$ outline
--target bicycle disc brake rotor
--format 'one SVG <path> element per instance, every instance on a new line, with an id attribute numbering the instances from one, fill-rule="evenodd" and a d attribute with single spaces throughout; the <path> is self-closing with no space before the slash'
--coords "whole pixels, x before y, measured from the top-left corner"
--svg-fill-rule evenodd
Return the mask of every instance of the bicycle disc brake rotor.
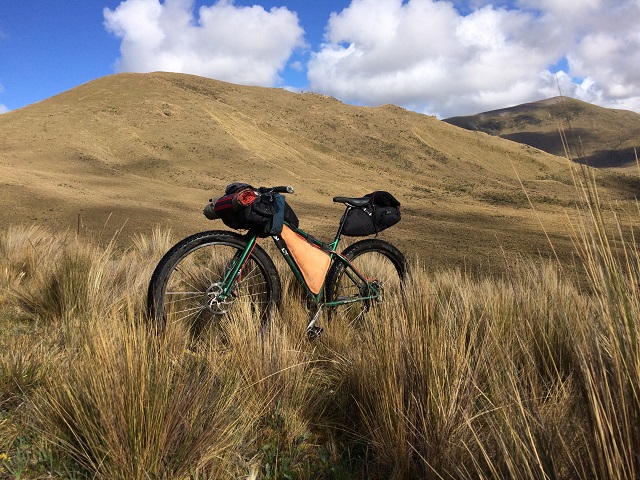
<path id="1" fill-rule="evenodd" d="M 362 298 L 366 299 L 362 300 L 363 307 L 363 311 L 368 311 L 371 307 L 372 302 L 381 303 L 383 300 L 382 296 L 383 294 L 383 288 L 381 283 L 376 280 L 368 284 L 365 284 L 360 287 L 359 293 Z"/>
<path id="2" fill-rule="evenodd" d="M 235 290 L 226 295 L 224 295 L 223 289 L 221 283 L 218 282 L 211 285 L 206 292 L 206 308 L 214 314 L 219 315 L 227 313 L 233 305 L 237 296 Z"/>
<path id="3" fill-rule="evenodd" d="M 373 303 L 383 303 L 383 295 L 384 291 L 383 284 L 376 280 L 368 284 L 363 285 L 360 289 L 360 296 L 367 299 L 362 301 L 363 305 L 363 311 L 368 312 L 372 306 Z"/>
<path id="4" fill-rule="evenodd" d="M 384 291 L 383 284 L 376 280 L 372 284 L 373 289 L 376 293 L 376 295 L 374 299 L 377 303 L 382 303 Z"/>

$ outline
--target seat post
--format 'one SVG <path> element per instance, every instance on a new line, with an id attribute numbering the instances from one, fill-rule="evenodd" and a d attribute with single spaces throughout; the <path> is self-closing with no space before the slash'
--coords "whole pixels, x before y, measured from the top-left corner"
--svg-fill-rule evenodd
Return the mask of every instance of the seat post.
<path id="1" fill-rule="evenodd" d="M 347 216 L 349 212 L 353 208 L 352 206 L 347 204 L 344 212 L 341 218 L 337 232 L 333 243 L 331 247 L 334 251 L 337 247 L 338 242 L 341 236 L 344 224 L 346 220 Z"/>

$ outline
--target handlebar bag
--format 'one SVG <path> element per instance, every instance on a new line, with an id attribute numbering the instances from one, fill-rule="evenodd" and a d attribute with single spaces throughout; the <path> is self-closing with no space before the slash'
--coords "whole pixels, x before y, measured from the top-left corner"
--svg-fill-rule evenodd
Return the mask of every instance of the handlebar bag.
<path id="1" fill-rule="evenodd" d="M 227 193 L 213 202 L 214 217 L 221 219 L 228 227 L 235 229 L 243 229 L 248 228 L 246 219 L 241 214 L 255 203 L 257 196 L 255 192 L 252 188 L 243 188 L 229 193 L 229 187 L 227 187 Z"/>
<path id="2" fill-rule="evenodd" d="M 245 209 L 240 212 L 241 222 L 247 228 L 259 228 L 262 236 L 278 235 L 282 232 L 285 219 L 291 225 L 297 228 L 299 224 L 298 218 L 292 209 L 286 201 L 284 196 L 278 193 L 267 193 L 258 196 L 255 202 Z"/>
<path id="3" fill-rule="evenodd" d="M 255 229 L 263 236 L 267 236 L 271 234 L 279 234 L 282 229 L 284 217 L 284 196 L 274 193 L 266 193 L 258 196 L 252 204 L 238 212 L 241 228 L 246 229 Z"/>
<path id="4" fill-rule="evenodd" d="M 226 187 L 224 196 L 214 200 L 210 200 L 210 204 L 206 206 L 203 212 L 208 219 L 221 219 L 226 226 L 239 230 L 255 229 L 261 236 L 280 234 L 285 219 L 290 225 L 298 226 L 298 219 L 291 207 L 285 201 L 284 196 L 274 192 L 259 194 L 250 184 L 235 182 Z"/>

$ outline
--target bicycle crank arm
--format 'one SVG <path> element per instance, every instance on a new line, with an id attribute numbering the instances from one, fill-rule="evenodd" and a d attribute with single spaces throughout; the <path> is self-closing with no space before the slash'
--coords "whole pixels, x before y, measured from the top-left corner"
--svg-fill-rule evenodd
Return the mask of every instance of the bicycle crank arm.
<path id="1" fill-rule="evenodd" d="M 310 321 L 306 329 L 307 338 L 310 341 L 317 339 L 323 330 L 321 326 L 316 326 L 316 323 L 319 317 L 324 305 L 320 304 L 317 309 Z"/>

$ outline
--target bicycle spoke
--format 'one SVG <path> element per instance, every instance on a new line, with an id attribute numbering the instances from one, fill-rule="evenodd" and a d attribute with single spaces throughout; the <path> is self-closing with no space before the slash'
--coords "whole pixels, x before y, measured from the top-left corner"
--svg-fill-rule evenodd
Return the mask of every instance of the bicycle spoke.
<path id="1" fill-rule="evenodd" d="M 178 298 L 174 300 L 171 300 L 165 301 L 165 305 L 167 305 L 167 306 L 182 302 L 183 303 L 191 301 L 191 302 L 197 299 L 203 298 L 203 294 L 199 291 L 197 295 L 193 295 L 189 297 L 182 298 Z"/>
<path id="2" fill-rule="evenodd" d="M 351 264 L 341 263 L 331 272 L 329 289 L 331 293 L 330 301 L 340 303 L 332 308 L 330 316 L 343 320 L 350 324 L 358 323 L 372 312 L 377 310 L 377 306 L 384 301 L 385 297 L 400 288 L 404 271 L 404 258 L 400 252 L 388 243 L 380 240 L 363 240 L 354 244 L 346 249 L 342 254 L 350 260 Z"/>
<path id="3" fill-rule="evenodd" d="M 190 318 L 188 317 L 196 318 L 206 309 L 203 307 L 196 307 L 188 310 L 184 310 L 181 312 L 177 312 L 175 313 L 180 313 L 192 310 L 198 310 L 198 313 L 194 314 L 188 314 L 171 320 L 172 325 L 173 324 L 180 323 L 185 319 Z"/>
<path id="4" fill-rule="evenodd" d="M 264 322 L 268 319 L 268 312 L 274 300 L 279 298 L 281 289 L 275 266 L 261 247 L 255 246 L 252 251 L 248 251 L 245 237 L 226 232 L 207 232 L 202 234 L 196 234 L 180 242 L 162 259 L 153 275 L 149 291 L 153 299 L 149 304 L 160 327 L 176 324 L 183 324 L 193 336 L 198 336 L 210 326 L 216 327 L 224 325 L 224 321 L 244 311 Z M 241 258 L 245 258 L 245 264 L 241 266 L 237 264 Z M 230 276 L 235 270 L 236 278 Z"/>

